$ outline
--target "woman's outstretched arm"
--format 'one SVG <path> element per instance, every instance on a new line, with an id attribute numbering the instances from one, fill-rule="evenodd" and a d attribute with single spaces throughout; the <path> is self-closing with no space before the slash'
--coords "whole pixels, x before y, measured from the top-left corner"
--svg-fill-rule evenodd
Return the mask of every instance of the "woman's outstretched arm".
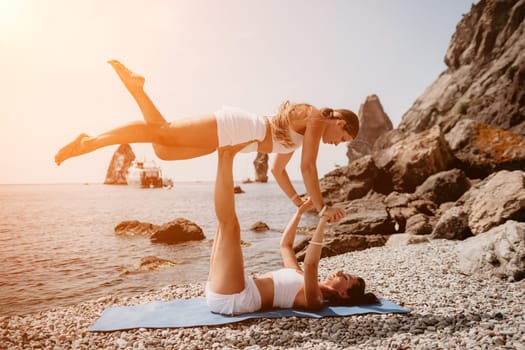
<path id="1" fill-rule="evenodd" d="M 324 236 L 324 230 L 328 219 L 326 216 L 322 216 L 308 246 L 304 262 L 305 295 L 307 306 L 314 309 L 321 306 L 323 301 L 322 298 L 322 294 L 318 280 L 318 267 L 321 256 L 322 248 L 322 244 Z"/>
<path id="2" fill-rule="evenodd" d="M 303 202 L 292 184 L 288 174 L 286 170 L 286 166 L 290 160 L 293 154 L 293 152 L 289 153 L 283 154 L 277 154 L 275 155 L 271 170 L 274 177 L 281 189 L 292 201 L 296 206 L 300 206 Z"/>
<path id="3" fill-rule="evenodd" d="M 318 116 L 313 116 L 308 119 L 303 142 L 301 161 L 301 170 L 305 187 L 312 201 L 314 206 L 318 212 L 323 211 L 323 214 L 327 216 L 330 222 L 335 222 L 343 218 L 345 214 L 342 209 L 333 207 L 325 207 L 324 200 L 322 196 L 319 182 L 319 178 L 317 170 L 317 158 L 322 135 L 324 128 L 322 120 Z"/>
<path id="4" fill-rule="evenodd" d="M 284 267 L 289 268 L 293 268 L 297 270 L 302 270 L 298 263 L 293 247 L 294 242 L 298 225 L 303 214 L 311 208 L 312 204 L 311 200 L 307 199 L 297 210 L 293 217 L 288 224 L 284 231 L 280 244 L 280 248 L 281 256 L 283 260 Z"/>

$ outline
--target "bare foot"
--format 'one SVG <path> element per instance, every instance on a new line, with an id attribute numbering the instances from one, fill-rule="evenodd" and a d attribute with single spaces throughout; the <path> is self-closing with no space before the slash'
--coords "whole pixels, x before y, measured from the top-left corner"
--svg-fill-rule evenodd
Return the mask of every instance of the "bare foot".
<path id="1" fill-rule="evenodd" d="M 123 83 L 130 92 L 142 89 L 145 81 L 144 77 L 138 74 L 134 73 L 117 60 L 109 60 L 108 62 L 114 69 Z"/>
<path id="2" fill-rule="evenodd" d="M 86 134 L 80 134 L 71 142 L 59 150 L 55 157 L 55 162 L 59 165 L 65 160 L 70 158 L 76 156 L 80 155 L 84 153 L 82 145 L 85 138 L 90 137 Z"/>

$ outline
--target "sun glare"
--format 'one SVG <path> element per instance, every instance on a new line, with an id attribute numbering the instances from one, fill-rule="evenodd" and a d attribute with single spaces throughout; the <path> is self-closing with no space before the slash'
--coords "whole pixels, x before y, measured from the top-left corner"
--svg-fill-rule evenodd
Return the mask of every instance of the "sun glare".
<path id="1" fill-rule="evenodd" d="M 23 27 L 28 24 L 25 18 L 28 15 L 26 5 L 29 3 L 25 1 L 13 0 L 0 0 L 0 37 L 3 37 L 7 39 L 11 39 L 15 36 L 22 32 L 25 32 L 27 28 Z"/>

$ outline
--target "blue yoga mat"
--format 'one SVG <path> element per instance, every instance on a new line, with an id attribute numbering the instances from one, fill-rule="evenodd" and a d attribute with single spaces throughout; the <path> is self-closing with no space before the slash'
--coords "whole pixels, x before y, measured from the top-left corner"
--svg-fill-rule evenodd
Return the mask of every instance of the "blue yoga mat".
<path id="1" fill-rule="evenodd" d="M 262 318 L 301 317 L 316 318 L 345 316 L 370 313 L 407 313 L 407 310 L 388 300 L 381 299 L 379 304 L 360 306 L 330 306 L 318 312 L 314 312 L 292 309 L 283 309 L 232 316 L 228 316 L 212 313 L 209 309 L 204 298 L 196 298 L 192 299 L 180 299 L 168 302 L 155 302 L 131 306 L 108 307 L 89 331 L 112 331 L 139 328 L 174 328 L 218 325 L 234 323 L 249 319 Z"/>

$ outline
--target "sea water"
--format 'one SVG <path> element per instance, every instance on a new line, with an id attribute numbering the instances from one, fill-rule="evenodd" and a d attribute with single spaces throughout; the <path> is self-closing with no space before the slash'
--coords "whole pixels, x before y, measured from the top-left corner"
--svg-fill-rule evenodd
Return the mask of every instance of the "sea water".
<path id="1" fill-rule="evenodd" d="M 124 186 L 91 184 L 0 185 L 0 315 L 24 314 L 94 299 L 109 295 L 127 296 L 177 283 L 206 282 L 210 250 L 216 227 L 216 221 L 213 205 L 213 182 L 177 182 L 172 189 L 141 189 Z M 279 242 L 281 234 L 296 209 L 275 182 L 264 184 L 257 183 L 241 185 L 245 193 L 236 195 L 236 208 L 240 223 L 242 239 L 249 244 L 243 248 L 246 271 L 251 272 L 263 272 L 280 267 Z M 123 237 L 115 235 L 114 227 L 124 220 L 137 220 L 160 225 L 180 217 L 191 220 L 202 228 L 207 240 L 171 245 L 151 243 L 147 237 Z M 177 261 L 174 267 L 156 272 L 129 273 L 140 260 L 147 255 Z M 261 220 L 271 227 L 269 231 L 255 233 L 250 230 L 251 225 Z M 312 225 L 314 218 L 305 217 L 301 225 Z M 298 181 L 295 185 L 300 194 L 305 188 Z"/>

